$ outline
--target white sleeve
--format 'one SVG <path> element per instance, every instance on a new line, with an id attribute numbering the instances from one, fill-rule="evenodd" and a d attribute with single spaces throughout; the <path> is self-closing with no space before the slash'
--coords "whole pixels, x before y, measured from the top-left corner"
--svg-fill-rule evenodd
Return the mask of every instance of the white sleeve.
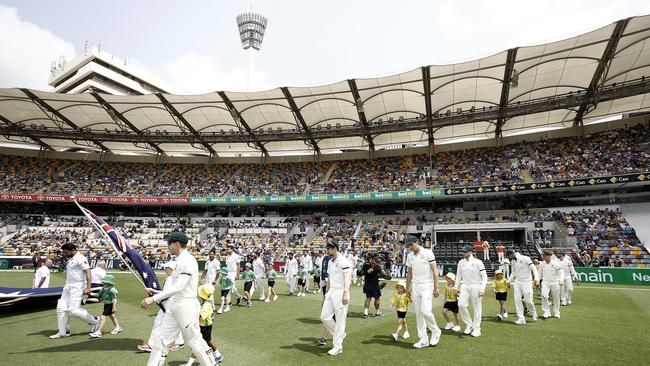
<path id="1" fill-rule="evenodd" d="M 169 298 L 183 290 L 189 282 L 192 276 L 186 273 L 181 273 L 177 281 L 174 281 L 168 289 L 165 289 L 161 292 L 153 296 L 153 300 L 158 303 L 168 298 Z"/>
<path id="2" fill-rule="evenodd" d="M 429 263 L 434 262 L 435 262 L 435 255 L 432 250 L 428 252 L 430 253 L 428 260 L 429 258 Z"/>
<path id="3" fill-rule="evenodd" d="M 484 263 L 482 261 L 478 261 L 481 278 L 481 290 L 484 292 L 487 284 L 487 273 L 485 269 Z"/>
<path id="4" fill-rule="evenodd" d="M 508 280 L 508 282 L 512 283 L 516 278 L 516 270 L 513 261 L 509 261 L 511 262 L 508 264 L 510 268 L 510 276 Z"/>
<path id="5" fill-rule="evenodd" d="M 571 261 L 569 261 L 569 268 L 570 274 L 572 278 L 577 278 L 577 273 L 574 268 L 573 262 Z"/>
<path id="6" fill-rule="evenodd" d="M 539 281 L 539 274 L 536 267 L 531 260 L 528 264 L 529 268 L 532 270 L 533 276 L 534 281 Z"/>

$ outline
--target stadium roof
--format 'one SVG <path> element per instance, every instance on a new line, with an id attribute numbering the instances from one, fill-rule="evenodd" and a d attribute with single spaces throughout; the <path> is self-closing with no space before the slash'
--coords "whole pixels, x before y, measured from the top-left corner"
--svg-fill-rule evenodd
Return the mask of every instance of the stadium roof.
<path id="1" fill-rule="evenodd" d="M 153 94 L 136 96 L 120 96 L 90 93 L 80 94 L 61 94 L 23 89 L 0 89 L 0 144 L 16 143 L 58 150 L 82 149 L 110 151 L 116 153 L 138 152 L 144 154 L 268 154 L 272 155 L 339 152 L 344 149 L 379 149 L 399 145 L 415 146 L 459 140 L 491 138 L 589 123 L 613 115 L 643 111 L 650 108 L 649 87 L 645 77 L 650 75 L 650 15 L 625 19 L 585 34 L 552 43 L 515 48 L 480 59 L 456 64 L 427 66 L 392 76 L 368 79 L 352 79 L 328 85 L 309 87 L 286 87 L 257 92 L 217 92 L 200 95 Z"/>

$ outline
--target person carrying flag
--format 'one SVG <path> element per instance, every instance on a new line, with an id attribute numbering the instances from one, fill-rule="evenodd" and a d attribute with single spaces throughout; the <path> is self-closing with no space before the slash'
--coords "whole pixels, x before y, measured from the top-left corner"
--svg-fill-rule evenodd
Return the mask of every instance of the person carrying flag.
<path id="1" fill-rule="evenodd" d="M 161 327 L 161 339 L 152 345 L 152 349 L 147 366 L 159 366 L 164 364 L 169 350 L 169 346 L 174 340 L 179 329 L 196 358 L 202 366 L 215 365 L 213 351 L 203 339 L 198 324 L 200 308 L 197 296 L 199 277 L 198 262 L 187 249 L 188 239 L 185 233 L 178 231 L 172 233 L 166 240 L 171 254 L 177 256 L 176 267 L 172 273 L 173 282 L 172 287 L 150 297 L 145 298 L 141 303 L 141 308 L 147 308 L 153 304 L 162 302 L 166 299 L 170 299 L 170 303 L 165 313 Z"/>

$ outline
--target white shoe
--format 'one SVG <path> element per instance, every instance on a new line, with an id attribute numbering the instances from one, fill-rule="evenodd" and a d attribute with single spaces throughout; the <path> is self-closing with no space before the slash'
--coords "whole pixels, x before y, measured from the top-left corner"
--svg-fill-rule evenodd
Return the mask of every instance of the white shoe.
<path id="1" fill-rule="evenodd" d="M 503 320 L 503 318 L 502 314 L 498 314 L 496 315 L 499 320 Z"/>
<path id="2" fill-rule="evenodd" d="M 429 344 L 431 347 L 435 347 L 438 343 L 440 339 L 440 335 L 439 335 L 436 337 L 432 336 L 429 342 Z"/>
<path id="3" fill-rule="evenodd" d="M 273 298 L 273 302 L 274 301 L 278 299 L 278 297 L 276 294 Z"/>
<path id="4" fill-rule="evenodd" d="M 263 296 L 259 298 L 259 301 L 265 301 L 265 297 Z"/>
<path id="5" fill-rule="evenodd" d="M 410 335 L 408 331 L 406 331 L 405 333 L 404 331 L 402 338 L 406 340 L 407 339 L 411 336 Z"/>
<path id="6" fill-rule="evenodd" d="M 480 329 L 476 328 L 478 329 L 473 329 L 471 333 L 471 336 L 474 337 L 479 337 L 481 336 L 481 332 Z"/>
<path id="7" fill-rule="evenodd" d="M 99 327 L 99 317 L 95 317 L 95 323 L 92 325 L 90 333 L 96 333 Z"/>
<path id="8" fill-rule="evenodd" d="M 524 325 L 526 324 L 526 320 L 524 319 L 519 319 L 515 321 L 515 324 L 520 325 Z"/>
<path id="9" fill-rule="evenodd" d="M 571 305 L 572 304 L 571 300 L 567 300 L 567 305 Z"/>
<path id="10" fill-rule="evenodd" d="M 561 301 L 561 305 L 560 303 L 561 306 L 566 306 L 567 304 L 567 302 L 565 301 Z"/>
<path id="11" fill-rule="evenodd" d="M 394 342 L 397 342 L 398 340 L 398 334 L 396 333 L 391 334 L 392 337 Z"/>
<path id="12" fill-rule="evenodd" d="M 539 320 L 538 319 L 538 317 L 537 313 L 534 313 L 532 316 L 532 320 L 535 321 Z"/>
<path id="13" fill-rule="evenodd" d="M 555 318 L 560 319 L 560 314 L 558 313 L 554 315 Z"/>
<path id="14" fill-rule="evenodd" d="M 56 339 L 68 337 L 71 335 L 68 333 L 64 334 L 66 335 L 62 335 L 58 333 L 50 336 L 48 337 L 51 339 Z"/>
<path id="15" fill-rule="evenodd" d="M 466 327 L 464 331 L 464 334 L 469 335 L 471 334 L 472 330 L 472 328 L 470 327 Z"/>
<path id="16" fill-rule="evenodd" d="M 270 298 L 266 298 L 264 301 L 264 302 L 269 303 L 270 302 Z"/>
<path id="17" fill-rule="evenodd" d="M 123 328 L 121 327 L 117 327 L 119 328 L 115 328 L 113 331 L 109 332 L 113 335 L 117 334 L 123 331 Z"/>
<path id="18" fill-rule="evenodd" d="M 452 330 L 456 332 L 460 332 L 461 328 L 460 325 L 457 325 L 453 327 Z"/>
<path id="19" fill-rule="evenodd" d="M 327 355 L 331 356 L 335 356 L 342 353 L 344 351 L 341 349 L 335 348 L 331 348 L 327 353 Z"/>
<path id="20" fill-rule="evenodd" d="M 225 312 L 229 312 L 231 310 L 230 307 L 231 306 L 229 306 L 225 308 L 224 311 Z"/>
<path id="21" fill-rule="evenodd" d="M 89 337 L 94 338 L 100 338 L 102 337 L 102 333 L 95 331 L 97 332 L 93 332 L 89 334 Z"/>
<path id="22" fill-rule="evenodd" d="M 425 348 L 429 346 L 429 342 L 427 341 L 423 341 L 421 340 L 414 344 L 413 345 L 414 348 L 419 349 Z"/>
<path id="23" fill-rule="evenodd" d="M 219 308 L 217 311 L 217 314 L 222 314 L 224 312 L 223 308 Z"/>
<path id="24" fill-rule="evenodd" d="M 508 318 L 508 314 L 506 311 L 503 315 L 503 318 Z"/>
<path id="25" fill-rule="evenodd" d="M 453 328 L 454 326 L 454 324 L 450 322 L 449 322 L 445 325 L 444 329 L 447 330 L 449 330 Z"/>
<path id="26" fill-rule="evenodd" d="M 542 317 L 545 319 L 548 319 L 550 317 L 550 313 L 545 313 L 547 312 L 543 313 Z"/>

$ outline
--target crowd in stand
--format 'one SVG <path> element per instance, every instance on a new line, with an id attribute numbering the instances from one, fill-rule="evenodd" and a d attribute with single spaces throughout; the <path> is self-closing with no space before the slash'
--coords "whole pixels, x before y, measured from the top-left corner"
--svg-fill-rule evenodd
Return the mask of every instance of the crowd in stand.
<path id="1" fill-rule="evenodd" d="M 569 235 L 575 235 L 580 253 L 579 259 L 585 266 L 644 267 L 650 262 L 650 255 L 640 242 L 634 230 L 627 222 L 619 210 L 584 210 L 567 213 L 556 212 L 558 219 L 562 221 L 566 227 Z"/>
<path id="2" fill-rule="evenodd" d="M 530 143 L 538 157 L 539 164 L 533 172 L 533 179 L 540 181 L 546 181 L 556 179 L 570 179 L 588 176 L 605 176 L 619 174 L 627 174 L 633 172 L 646 172 L 650 164 L 650 128 L 646 125 L 638 125 L 634 127 L 587 135 L 579 138 L 573 137 L 569 138 L 553 139 Z"/>
<path id="3" fill-rule="evenodd" d="M 321 162 L 250 164 L 160 164 L 39 159 L 0 155 L 0 192 L 11 193 L 171 196 L 276 195 L 290 195 L 330 193 L 355 193 L 449 187 L 520 183 L 525 181 L 523 172 L 527 170 L 534 181 L 543 181 L 647 171 L 650 164 L 650 130 L 646 124 L 578 137 L 550 139 L 512 144 L 500 147 L 488 147 L 437 153 L 430 159 L 424 154 L 363 160 L 352 160 Z"/>
<path id="4" fill-rule="evenodd" d="M 578 250 L 576 259 L 579 265 L 641 267 L 650 263 L 650 255 L 640 242 L 633 229 L 626 221 L 620 211 L 604 210 L 585 210 L 567 213 L 558 211 L 551 212 L 542 210 L 531 212 L 519 210 L 513 215 L 453 213 L 443 215 L 399 216 L 390 219 L 358 220 L 351 218 L 336 218 L 317 216 L 309 218 L 286 217 L 282 218 L 233 219 L 225 218 L 182 220 L 175 218 L 135 218 L 111 217 L 106 219 L 151 263 L 168 259 L 163 240 L 171 231 L 181 229 L 194 238 L 191 252 L 198 258 L 203 258 L 212 249 L 220 251 L 226 248 L 234 248 L 244 256 L 254 252 L 261 253 L 265 258 L 283 261 L 289 253 L 314 253 L 322 251 L 327 240 L 336 240 L 344 250 L 353 251 L 361 256 L 371 253 L 385 253 L 394 261 L 399 262 L 404 254 L 399 244 L 402 240 L 407 225 L 455 224 L 556 221 L 565 225 L 567 235 L 576 237 Z M 35 215 L 24 215 L 22 219 L 23 228 L 0 245 L 2 255 L 26 256 L 39 255 L 57 257 L 60 246 L 68 241 L 76 244 L 89 259 L 114 257 L 112 249 L 104 243 L 94 229 L 90 228 L 82 217 Z M 555 233 L 548 229 L 535 229 L 532 233 L 536 244 L 543 245 L 554 240 Z M 249 229 L 246 234 L 234 230 L 243 229 Z"/>

